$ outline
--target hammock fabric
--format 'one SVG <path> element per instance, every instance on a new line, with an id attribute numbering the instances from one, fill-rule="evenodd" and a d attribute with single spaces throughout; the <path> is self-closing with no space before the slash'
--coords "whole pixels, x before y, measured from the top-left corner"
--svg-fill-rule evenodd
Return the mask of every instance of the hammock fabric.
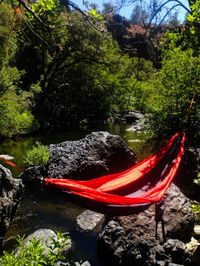
<path id="1" fill-rule="evenodd" d="M 146 208 L 151 204 L 161 200 L 174 177 L 180 164 L 184 148 L 185 134 L 183 131 L 182 133 L 178 133 L 171 138 L 165 146 L 160 149 L 157 153 L 152 155 L 143 161 L 129 169 L 120 173 L 104 176 L 90 180 L 84 181 L 77 181 L 69 179 L 54 179 L 46 178 L 45 181 L 47 186 L 57 188 L 66 191 L 70 198 L 77 203 L 89 209 L 107 214 L 116 215 L 127 215 L 135 213 Z"/>

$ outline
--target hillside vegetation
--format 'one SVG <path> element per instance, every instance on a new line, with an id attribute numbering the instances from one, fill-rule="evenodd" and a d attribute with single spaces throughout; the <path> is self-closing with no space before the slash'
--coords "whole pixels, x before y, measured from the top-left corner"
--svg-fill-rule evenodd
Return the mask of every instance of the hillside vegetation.
<path id="1" fill-rule="evenodd" d="M 0 2 L 0 136 L 11 137 L 15 135 L 31 133 L 40 129 L 59 130 L 90 123 L 96 120 L 106 121 L 111 117 L 119 116 L 131 109 L 137 109 L 150 114 L 150 126 L 157 135 L 168 135 L 184 127 L 198 142 L 199 136 L 199 97 L 197 93 L 188 123 L 184 125 L 184 120 L 200 76 L 199 31 L 199 13 L 195 11 L 200 7 L 198 1 L 192 6 L 187 25 L 179 27 L 177 31 L 169 27 L 163 26 L 156 30 L 156 24 L 149 29 L 145 29 L 138 25 L 131 25 L 118 15 L 104 17 L 93 9 L 84 13 L 77 9 L 71 10 L 64 1 L 31 1 L 27 4 L 23 1 L 7 1 Z"/>

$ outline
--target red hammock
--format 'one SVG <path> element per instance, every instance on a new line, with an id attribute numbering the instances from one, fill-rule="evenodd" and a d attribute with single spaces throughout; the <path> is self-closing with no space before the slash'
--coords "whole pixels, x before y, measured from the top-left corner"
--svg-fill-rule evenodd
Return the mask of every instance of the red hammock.
<path id="1" fill-rule="evenodd" d="M 74 200 L 85 207 L 100 212 L 115 215 L 126 215 L 134 213 L 145 208 L 151 204 L 160 201 L 170 184 L 175 175 L 180 164 L 183 152 L 185 137 L 185 132 L 181 133 L 178 133 L 171 138 L 165 146 L 160 149 L 157 153 L 149 157 L 140 163 L 125 171 L 120 173 L 104 176 L 90 180 L 84 181 L 77 181 L 69 179 L 55 179 L 45 178 L 46 185 L 61 189 L 68 192 L 68 195 L 71 195 L 71 199 Z"/>

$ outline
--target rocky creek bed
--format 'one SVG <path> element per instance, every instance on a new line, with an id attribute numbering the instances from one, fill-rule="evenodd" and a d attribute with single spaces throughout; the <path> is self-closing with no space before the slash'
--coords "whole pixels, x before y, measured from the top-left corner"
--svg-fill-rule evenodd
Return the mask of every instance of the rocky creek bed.
<path id="1" fill-rule="evenodd" d="M 182 193 L 177 185 L 172 184 L 165 195 L 165 212 L 164 216 L 166 236 L 166 240 L 164 243 L 162 237 L 159 239 L 155 239 L 155 206 L 151 205 L 147 210 L 136 215 L 132 215 L 124 217 L 104 217 L 105 221 L 103 227 L 98 236 L 98 248 L 102 265 L 179 265 L 195 265 L 198 260 L 193 258 L 191 254 L 196 252 L 190 250 L 186 244 L 191 238 L 193 234 L 195 223 L 195 217 L 190 208 L 191 200 Z M 93 178 L 97 176 L 120 171 L 127 169 L 136 162 L 136 157 L 133 151 L 124 143 L 120 137 L 111 135 L 107 132 L 95 132 L 78 141 L 66 142 L 49 146 L 52 156 L 45 174 L 42 172 L 39 166 L 27 169 L 25 173 L 20 176 L 24 184 L 32 186 L 36 183 L 41 183 L 46 174 L 52 177 L 68 177 L 69 175 L 74 178 L 79 176 L 82 179 Z M 9 171 L 2 167 L 0 176 L 1 186 L 1 202 L 0 217 L 3 230 L 1 230 L 1 239 L 2 239 L 15 213 L 22 194 L 23 186 L 20 179 L 14 180 Z M 196 165 L 188 174 L 192 180 L 198 170 L 198 161 L 197 150 L 189 156 L 187 156 L 187 150 L 177 178 L 177 184 L 180 185 L 180 177 L 185 174 L 191 159 L 194 164 L 194 157 Z M 187 184 L 187 189 L 183 188 L 183 192 L 187 190 L 187 195 L 191 195 Z M 160 237 L 161 235 L 161 230 L 159 226 L 158 231 Z M 196 243 L 195 251 L 198 249 L 198 244 Z M 84 218 L 83 221 L 93 220 Z M 197 185 L 194 190 L 198 191 Z M 86 217 L 91 217 L 89 213 Z M 89 225 L 84 226 L 88 229 Z M 80 224 L 81 218 L 78 219 Z M 183 163 L 187 161 L 187 165 Z"/>

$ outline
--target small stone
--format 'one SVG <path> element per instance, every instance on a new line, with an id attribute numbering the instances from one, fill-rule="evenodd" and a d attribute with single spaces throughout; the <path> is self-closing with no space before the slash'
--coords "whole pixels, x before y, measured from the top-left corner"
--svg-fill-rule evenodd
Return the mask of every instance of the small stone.
<path id="1" fill-rule="evenodd" d="M 190 254 L 193 254 L 200 245 L 200 243 L 193 237 L 192 237 L 190 242 L 186 244 L 188 250 Z"/>
<path id="2" fill-rule="evenodd" d="M 128 140 L 128 142 L 133 143 L 140 143 L 142 141 L 138 139 L 134 139 L 132 140 Z"/>
<path id="3" fill-rule="evenodd" d="M 194 230 L 194 237 L 199 240 L 200 238 L 200 225 L 195 225 Z"/>
<path id="4" fill-rule="evenodd" d="M 0 155 L 0 158 L 2 158 L 6 160 L 14 160 L 14 157 L 9 155 Z"/>
<path id="5" fill-rule="evenodd" d="M 95 230 L 100 223 L 102 223 L 104 219 L 104 215 L 99 213 L 94 212 L 90 210 L 86 210 L 86 211 L 82 213 L 78 216 L 77 215 L 76 221 L 78 229 L 85 232 L 90 232 Z"/>
<path id="6" fill-rule="evenodd" d="M 194 252 L 191 258 L 192 261 L 194 265 L 199 265 L 200 259 L 200 246 L 198 246 Z"/>

